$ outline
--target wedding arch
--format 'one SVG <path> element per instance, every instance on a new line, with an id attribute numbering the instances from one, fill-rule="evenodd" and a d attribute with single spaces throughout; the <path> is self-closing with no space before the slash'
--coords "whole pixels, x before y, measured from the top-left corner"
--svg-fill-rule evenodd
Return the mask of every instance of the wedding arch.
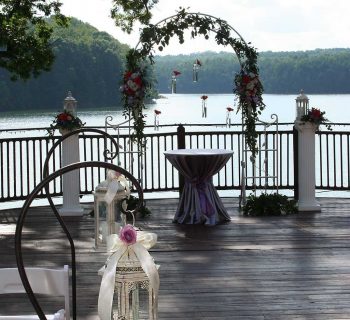
<path id="1" fill-rule="evenodd" d="M 254 47 L 247 43 L 239 33 L 225 21 L 208 14 L 187 12 L 182 7 L 176 14 L 164 19 L 155 24 L 148 24 L 141 30 L 140 39 L 136 47 L 128 52 L 126 59 L 126 70 L 123 77 L 123 85 L 121 89 L 123 94 L 124 114 L 134 119 L 134 137 L 139 144 L 143 146 L 143 132 L 145 125 L 143 110 L 145 106 L 144 98 L 147 90 L 151 89 L 151 84 L 148 78 L 148 72 L 149 64 L 154 64 L 154 47 L 161 51 L 168 45 L 171 38 L 177 35 L 180 44 L 184 43 L 185 31 L 190 30 L 192 38 L 203 36 L 208 40 L 211 33 L 215 33 L 215 40 L 218 45 L 231 46 L 238 59 L 241 69 L 235 76 L 233 80 L 233 92 L 236 96 L 238 107 L 242 113 L 243 128 L 248 148 L 255 154 L 256 150 L 255 146 L 257 135 L 255 128 L 255 123 L 265 106 L 262 99 L 263 87 L 260 81 L 257 60 L 258 55 Z"/>

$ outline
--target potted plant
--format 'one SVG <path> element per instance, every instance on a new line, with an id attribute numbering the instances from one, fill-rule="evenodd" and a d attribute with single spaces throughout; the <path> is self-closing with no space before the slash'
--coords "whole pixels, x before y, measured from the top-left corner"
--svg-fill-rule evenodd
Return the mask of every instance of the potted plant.
<path id="1" fill-rule="evenodd" d="M 297 213 L 297 208 L 295 200 L 289 200 L 287 196 L 276 193 L 271 194 L 263 193 L 260 196 L 252 195 L 249 196 L 246 203 L 243 207 L 243 214 L 251 216 L 271 216 L 286 215 L 290 214 Z"/>

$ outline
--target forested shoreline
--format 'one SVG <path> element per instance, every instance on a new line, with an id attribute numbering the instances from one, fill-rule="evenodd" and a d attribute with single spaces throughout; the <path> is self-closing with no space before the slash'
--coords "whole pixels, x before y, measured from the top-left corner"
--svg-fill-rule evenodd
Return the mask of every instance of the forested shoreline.
<path id="1" fill-rule="evenodd" d="M 119 88 L 124 70 L 125 55 L 129 47 L 121 43 L 108 34 L 76 19 L 72 19 L 69 29 L 59 27 L 55 28 L 53 43 L 56 59 L 50 72 L 44 72 L 36 78 L 25 81 L 19 80 L 15 82 L 11 81 L 7 71 L 0 69 L 0 111 L 39 109 L 45 109 L 60 110 L 68 90 L 72 91 L 73 95 L 78 101 L 80 108 L 102 108 L 117 107 L 121 105 Z M 260 52 L 259 61 L 260 74 L 265 93 L 276 94 L 297 94 L 302 89 L 309 94 L 350 94 L 350 49 L 319 49 L 310 51 L 280 52 Z M 239 71 L 239 63 L 234 53 L 226 52 L 204 52 L 190 55 L 162 56 L 156 56 L 152 78 L 156 79 L 155 87 L 159 93 L 170 93 L 171 76 L 174 69 L 182 73 L 177 78 L 177 93 L 232 93 L 234 74 Z M 192 82 L 192 69 L 193 63 L 197 58 L 203 63 L 200 69 L 198 82 Z"/>

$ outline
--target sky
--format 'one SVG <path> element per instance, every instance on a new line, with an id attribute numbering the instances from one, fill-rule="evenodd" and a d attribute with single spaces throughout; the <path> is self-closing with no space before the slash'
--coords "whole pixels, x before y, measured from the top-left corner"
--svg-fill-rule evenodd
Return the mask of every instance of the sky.
<path id="1" fill-rule="evenodd" d="M 266 51 L 290 51 L 311 50 L 319 48 L 350 48 L 350 21 L 349 17 L 350 9 L 350 0 L 344 0 L 214 0 L 159 0 L 158 4 L 152 10 L 153 15 L 152 24 L 175 14 L 179 7 L 189 8 L 189 12 L 199 12 L 205 14 L 209 14 L 226 21 L 243 37 L 246 42 L 250 42 L 259 52 Z M 123 32 L 115 26 L 113 21 L 110 17 L 110 10 L 112 6 L 112 0 L 60 0 L 63 2 L 62 11 L 65 15 L 73 16 L 92 25 L 102 31 L 106 31 L 121 42 L 135 48 L 139 39 L 139 26 L 136 26 L 135 31 L 129 35 Z M 216 51 L 230 51 L 230 49 L 217 45 L 214 40 L 207 40 L 200 38 L 194 40 L 189 38 L 180 46 L 176 38 L 172 39 L 170 45 L 160 54 L 187 54 L 209 50 Z"/>

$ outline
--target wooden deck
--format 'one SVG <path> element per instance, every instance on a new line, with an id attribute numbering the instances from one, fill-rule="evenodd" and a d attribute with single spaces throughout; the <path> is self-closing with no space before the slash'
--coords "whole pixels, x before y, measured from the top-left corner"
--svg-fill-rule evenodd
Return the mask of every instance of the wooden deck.
<path id="1" fill-rule="evenodd" d="M 217 319 L 268 320 L 311 319 L 350 319 L 350 199 L 320 198 L 322 213 L 304 213 L 286 217 L 268 217 L 258 218 L 244 217 L 238 212 L 238 199 L 224 198 L 224 202 L 232 218 L 231 223 L 210 227 L 172 224 L 172 220 L 178 199 L 148 200 L 147 205 L 152 211 L 151 216 L 137 222 L 138 226 L 158 234 L 158 243 L 150 252 L 160 266 L 159 319 L 210 320 Z M 78 278 L 78 319 L 97 319 L 97 301 L 100 279 L 96 272 L 103 264 L 106 258 L 105 248 L 94 250 L 93 219 L 88 214 L 82 218 L 66 219 L 77 246 Z M 32 208 L 26 222 L 24 240 L 26 266 L 55 266 L 69 263 L 68 246 L 48 208 Z M 20 210 L 2 210 L 0 214 L 0 267 L 15 266 L 14 245 L 15 221 Z M 0 314 L 32 310 L 26 298 L 17 299 L 0 297 Z"/>

